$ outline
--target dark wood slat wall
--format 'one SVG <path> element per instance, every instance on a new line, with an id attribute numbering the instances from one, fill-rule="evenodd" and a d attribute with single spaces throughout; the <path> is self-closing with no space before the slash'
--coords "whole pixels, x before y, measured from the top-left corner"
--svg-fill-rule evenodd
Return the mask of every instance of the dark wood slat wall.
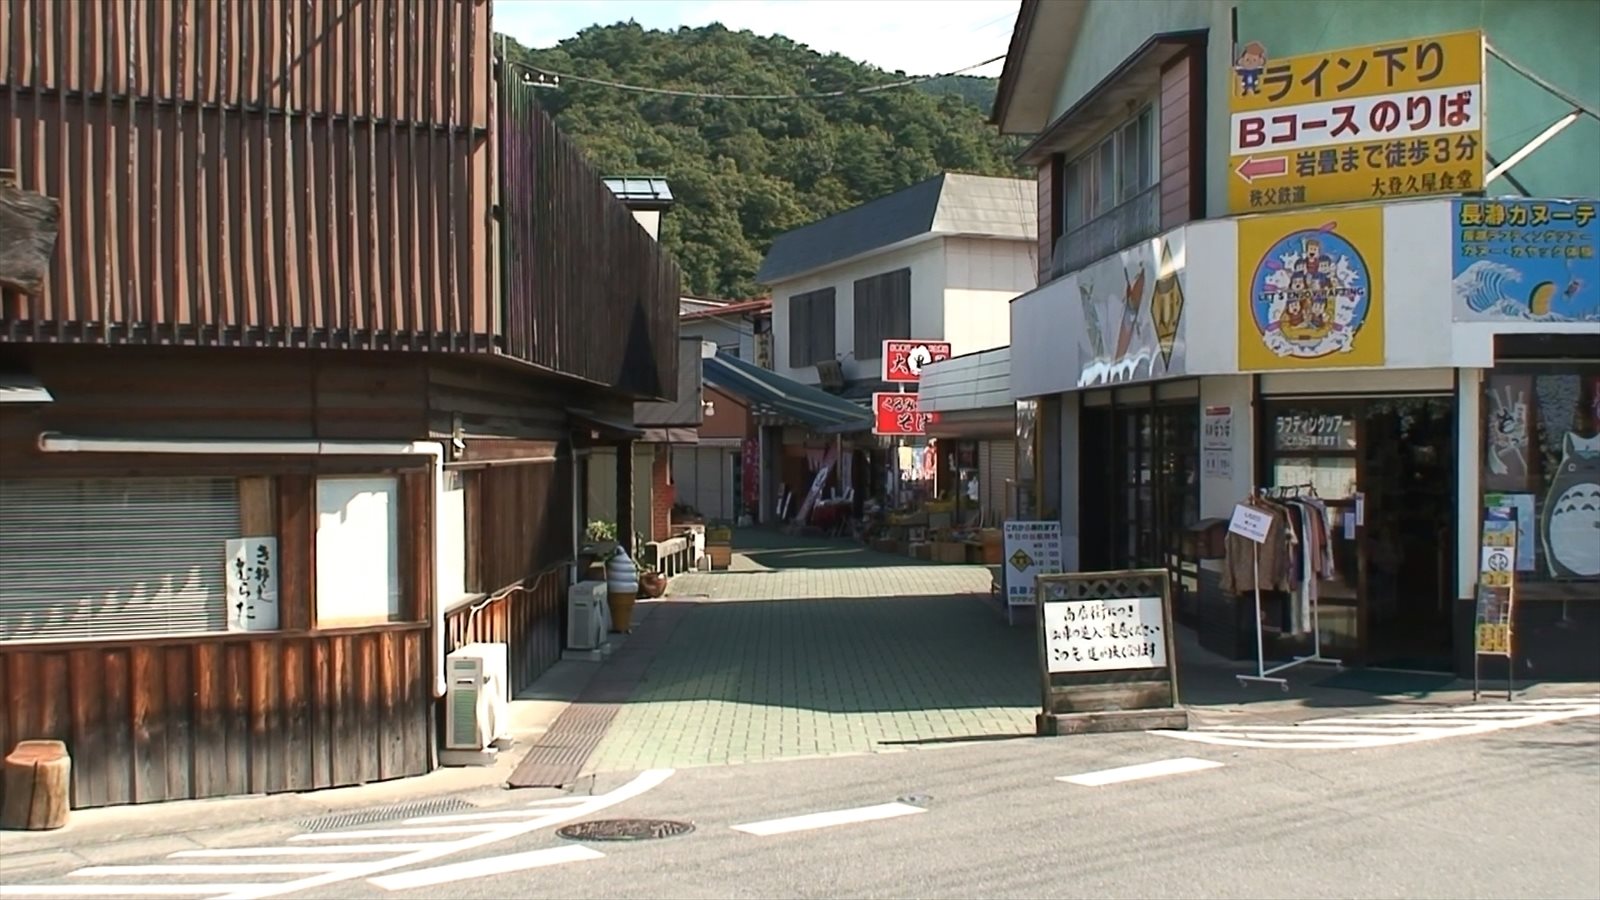
<path id="1" fill-rule="evenodd" d="M 410 624 L 351 632 L 215 637 L 98 645 L 0 646 L 0 697 L 5 697 L 5 714 L 0 716 L 0 747 L 31 738 L 63 739 L 73 754 L 73 807 L 78 808 L 253 793 L 306 790 L 414 775 L 428 771 L 432 731 L 428 625 Z"/>
<path id="2" fill-rule="evenodd" d="M 495 352 L 488 270 L 493 159 L 489 133 L 493 101 L 489 0 L 212 0 L 155 4 L 117 0 L 9 0 L 0 13 L 0 165 L 15 169 L 18 185 L 61 200 L 61 232 L 53 270 L 40 297 L 9 294 L 0 306 L 0 340 L 279 346 Z"/>
<path id="3" fill-rule="evenodd" d="M 507 354 L 552 371 L 574 376 L 644 399 L 676 399 L 679 270 L 670 255 L 647 233 L 590 168 L 581 151 L 559 131 L 535 99 L 536 90 L 522 83 L 523 69 L 509 62 L 501 78 L 499 130 L 504 333 Z M 580 263 L 587 258 L 598 262 L 593 267 Z"/>
<path id="4" fill-rule="evenodd" d="M 572 534 L 572 483 L 569 458 L 563 455 L 553 462 L 499 466 L 468 471 L 466 487 L 467 545 L 476 551 L 468 554 L 467 590 L 493 596 L 517 585 L 523 586 L 473 613 L 470 606 L 453 610 L 447 617 L 447 645 L 452 648 L 475 641 L 505 641 L 508 645 L 511 689 L 524 689 L 558 660 L 565 640 L 564 617 Z"/>

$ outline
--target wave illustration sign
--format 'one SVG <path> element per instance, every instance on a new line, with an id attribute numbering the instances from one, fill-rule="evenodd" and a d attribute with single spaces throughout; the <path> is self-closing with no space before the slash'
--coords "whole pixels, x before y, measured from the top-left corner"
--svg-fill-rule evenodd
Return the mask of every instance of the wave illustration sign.
<path id="1" fill-rule="evenodd" d="M 1527 321 L 1565 323 L 1600 322 L 1600 200 L 1458 200 L 1453 203 L 1453 317 L 1455 321 Z"/>

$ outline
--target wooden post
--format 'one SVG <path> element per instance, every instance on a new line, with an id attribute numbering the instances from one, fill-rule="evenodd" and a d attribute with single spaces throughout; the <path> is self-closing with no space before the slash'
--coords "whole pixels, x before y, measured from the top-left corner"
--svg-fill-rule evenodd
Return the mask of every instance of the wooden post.
<path id="1" fill-rule="evenodd" d="M 49 830 L 61 828 L 67 823 L 70 805 L 70 782 L 71 760 L 64 743 L 56 740 L 21 741 L 4 760 L 4 802 L 0 809 L 0 828 L 19 830 Z"/>

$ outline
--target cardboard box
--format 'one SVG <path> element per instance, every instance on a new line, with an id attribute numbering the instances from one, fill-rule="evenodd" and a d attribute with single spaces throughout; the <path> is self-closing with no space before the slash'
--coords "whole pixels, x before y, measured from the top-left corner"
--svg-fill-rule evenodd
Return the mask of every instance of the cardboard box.
<path id="1" fill-rule="evenodd" d="M 910 554 L 913 558 L 925 561 L 932 561 L 932 551 L 933 545 L 925 542 L 919 542 L 910 544 Z"/>
<path id="2" fill-rule="evenodd" d="M 933 545 L 934 549 L 933 557 L 934 561 L 949 563 L 966 563 L 966 544 L 961 542 L 942 541 Z"/>

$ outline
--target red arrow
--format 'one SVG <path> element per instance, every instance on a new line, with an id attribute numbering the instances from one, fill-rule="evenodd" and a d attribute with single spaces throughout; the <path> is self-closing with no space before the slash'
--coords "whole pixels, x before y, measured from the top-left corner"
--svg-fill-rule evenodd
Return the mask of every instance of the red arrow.
<path id="1" fill-rule="evenodd" d="M 1263 158 L 1259 159 L 1248 155 L 1245 160 L 1239 165 L 1235 172 L 1248 183 L 1252 183 L 1257 177 L 1278 176 L 1287 175 L 1288 162 L 1286 156 Z"/>

